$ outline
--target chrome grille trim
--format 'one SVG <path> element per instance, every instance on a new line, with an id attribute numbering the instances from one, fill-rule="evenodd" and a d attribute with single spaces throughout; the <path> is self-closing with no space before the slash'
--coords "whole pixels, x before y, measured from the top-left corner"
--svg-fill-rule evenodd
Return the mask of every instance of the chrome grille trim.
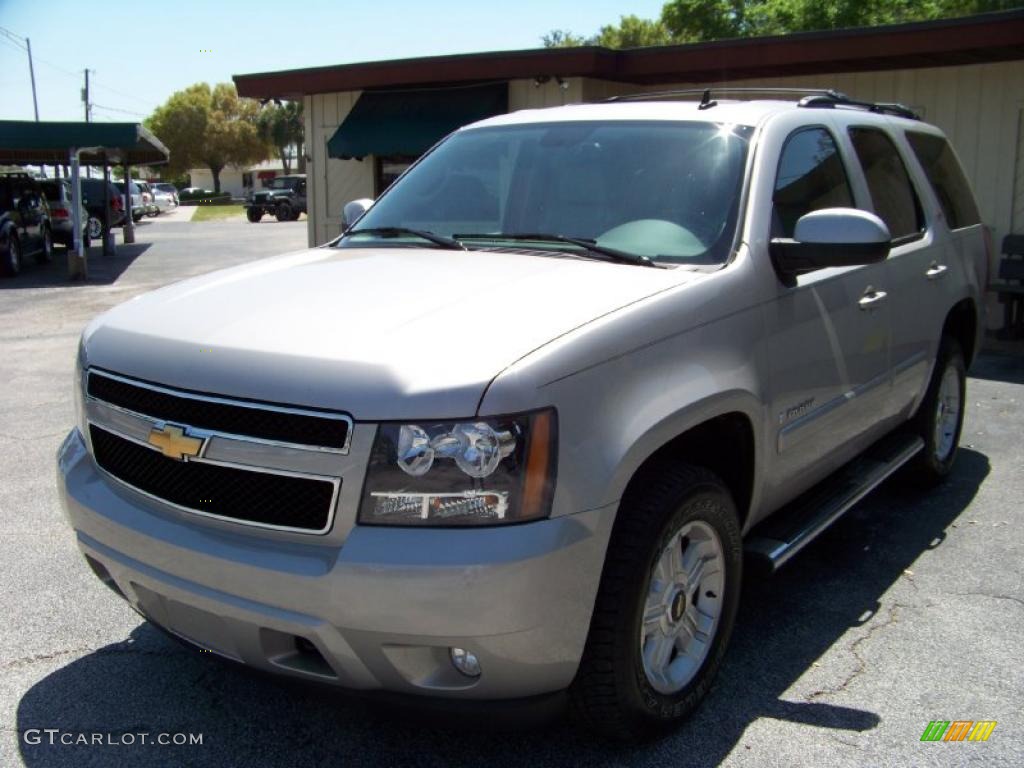
<path id="1" fill-rule="evenodd" d="M 83 386 L 89 374 L 97 374 L 182 397 L 189 397 L 259 409 L 264 408 L 337 419 L 349 422 L 344 449 L 289 443 L 198 428 L 141 414 L 85 394 L 84 399 L 86 422 L 125 440 L 159 453 L 160 449 L 148 443 L 148 436 L 154 427 L 171 424 L 184 428 L 188 435 L 203 440 L 202 448 L 196 457 L 189 457 L 186 461 L 225 467 L 264 474 L 329 482 L 333 488 L 325 526 L 319 530 L 258 522 L 214 513 L 181 505 L 146 491 L 120 478 L 96 464 L 97 469 L 119 486 L 145 497 L 160 505 L 189 514 L 252 528 L 310 535 L 324 535 L 332 530 L 337 516 L 344 472 L 353 465 L 354 457 L 347 457 L 355 426 L 349 416 L 281 407 L 273 407 L 221 398 L 195 396 L 90 368 L 82 377 Z"/>
<path id="2" fill-rule="evenodd" d="M 82 373 L 85 386 L 84 398 L 86 402 L 103 403 L 106 407 L 113 408 L 144 418 L 157 420 L 147 415 L 137 413 L 97 398 L 88 393 L 88 381 L 90 376 L 98 376 L 121 382 L 128 385 L 161 393 L 180 398 L 215 403 L 258 411 L 268 411 L 344 422 L 347 426 L 344 445 L 339 448 L 275 440 L 214 430 L 203 430 L 211 435 L 249 442 L 317 452 L 346 455 L 350 449 L 354 424 L 353 419 L 346 414 L 305 408 L 258 403 L 212 395 L 203 395 L 163 386 L 123 376 L 102 369 L 90 368 Z"/>

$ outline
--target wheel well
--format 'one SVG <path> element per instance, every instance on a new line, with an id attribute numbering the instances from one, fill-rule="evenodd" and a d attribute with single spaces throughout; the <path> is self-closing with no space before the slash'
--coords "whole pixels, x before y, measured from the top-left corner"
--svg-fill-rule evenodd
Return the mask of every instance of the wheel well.
<path id="1" fill-rule="evenodd" d="M 624 497 L 643 485 L 642 479 L 646 469 L 665 460 L 706 468 L 719 477 L 730 490 L 737 507 L 741 526 L 745 523 L 749 510 L 753 486 L 754 466 L 754 447 L 753 428 L 747 416 L 737 411 L 715 417 L 692 428 L 674 438 L 653 453 L 637 468 L 626 487 Z"/>
<path id="2" fill-rule="evenodd" d="M 974 358 L 976 350 L 977 328 L 977 313 L 973 299 L 964 299 L 955 305 L 947 315 L 942 331 L 943 335 L 950 335 L 958 341 L 964 353 L 966 363 L 969 367 Z"/>

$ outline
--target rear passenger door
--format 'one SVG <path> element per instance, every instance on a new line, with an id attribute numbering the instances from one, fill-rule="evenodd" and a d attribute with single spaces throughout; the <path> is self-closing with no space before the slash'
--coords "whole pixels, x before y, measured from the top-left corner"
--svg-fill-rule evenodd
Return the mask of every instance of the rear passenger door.
<path id="1" fill-rule="evenodd" d="M 880 217 L 888 226 L 892 239 L 890 254 L 885 264 L 885 279 L 891 310 L 891 351 L 892 399 L 886 408 L 891 414 L 908 409 L 925 386 L 942 323 L 940 314 L 944 301 L 936 301 L 935 284 L 945 276 L 947 260 L 941 235 L 927 223 L 920 196 L 908 170 L 907 161 L 900 151 L 893 136 L 881 126 L 850 125 L 847 132 L 870 198 L 868 209 Z"/>
<path id="2" fill-rule="evenodd" d="M 808 486 L 863 448 L 879 423 L 879 403 L 888 397 L 889 304 L 885 299 L 885 264 L 881 263 L 861 266 L 822 269 L 797 277 L 795 286 L 778 285 L 778 298 L 766 306 L 767 348 L 771 379 L 770 409 L 777 426 L 777 463 L 768 484 L 793 491 Z M 798 128 L 789 135 L 782 148 L 774 186 L 771 237 L 792 237 L 798 218 L 811 211 L 836 207 L 857 207 L 841 149 L 832 129 L 823 125 Z"/>

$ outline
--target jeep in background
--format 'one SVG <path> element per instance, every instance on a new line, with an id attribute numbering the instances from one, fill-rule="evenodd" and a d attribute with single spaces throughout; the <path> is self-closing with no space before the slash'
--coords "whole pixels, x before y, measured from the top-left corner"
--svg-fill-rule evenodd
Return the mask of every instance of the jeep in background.
<path id="1" fill-rule="evenodd" d="M 197 277 L 133 299 L 94 319 L 83 332 L 76 365 L 77 422 L 59 450 L 59 496 L 90 569 L 143 616 L 187 643 L 261 670 L 346 688 L 461 701 L 466 706 L 568 693 L 573 713 L 605 737 L 627 740 L 661 734 L 699 705 L 722 662 L 736 617 L 744 559 L 777 569 L 897 469 L 923 487 L 939 483 L 952 471 L 964 416 L 966 371 L 979 350 L 984 280 L 991 247 L 957 157 L 941 132 L 899 105 L 865 104 L 825 90 L 794 100 L 734 101 L 724 90 L 649 95 L 502 115 L 457 130 L 426 154 L 328 245 Z"/>
<path id="2" fill-rule="evenodd" d="M 21 271 L 26 257 L 33 256 L 39 264 L 51 261 L 53 248 L 53 234 L 48 203 L 38 181 L 27 174 L 18 172 L 0 174 L 0 275 L 11 277 L 16 276 Z"/>
<path id="3" fill-rule="evenodd" d="M 255 223 L 259 222 L 264 214 L 274 215 L 279 222 L 297 220 L 301 214 L 307 212 L 306 175 L 288 175 L 275 177 L 263 190 L 252 190 L 244 204 L 248 221 Z"/>

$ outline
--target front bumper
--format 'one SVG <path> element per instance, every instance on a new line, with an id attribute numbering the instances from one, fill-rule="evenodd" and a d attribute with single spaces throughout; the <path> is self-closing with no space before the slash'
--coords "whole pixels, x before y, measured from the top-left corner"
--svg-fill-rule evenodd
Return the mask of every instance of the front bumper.
<path id="1" fill-rule="evenodd" d="M 475 699 L 512 699 L 561 690 L 573 680 L 582 653 L 614 515 L 614 506 L 527 524 L 484 529 L 451 530 L 354 526 L 340 545 L 309 536 L 309 543 L 277 540 L 265 533 L 208 526 L 195 515 L 169 508 L 111 480 L 97 469 L 77 428 L 67 437 L 58 454 L 59 494 L 80 547 L 96 573 L 147 618 L 200 647 L 260 669 L 356 689 Z M 455 670 L 449 659 L 450 647 L 464 648 L 477 655 L 483 674 L 472 679 Z"/>

